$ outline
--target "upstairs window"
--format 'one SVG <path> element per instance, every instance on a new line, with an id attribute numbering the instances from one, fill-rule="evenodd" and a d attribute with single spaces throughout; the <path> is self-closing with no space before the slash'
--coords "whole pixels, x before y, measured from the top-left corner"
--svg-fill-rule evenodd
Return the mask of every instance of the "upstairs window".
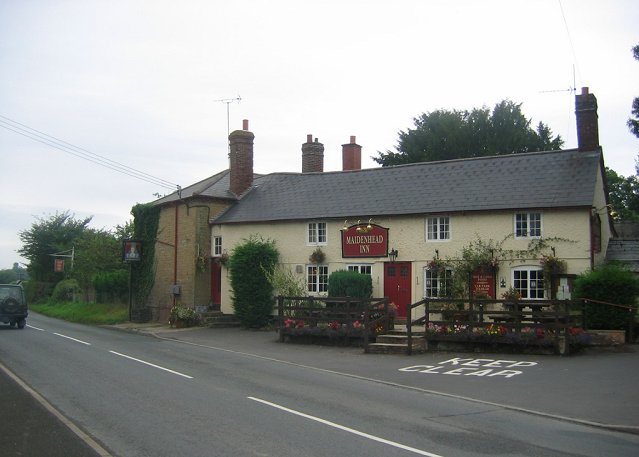
<path id="1" fill-rule="evenodd" d="M 542 236 L 542 220 L 541 213 L 537 212 L 532 213 L 515 213 L 515 238 L 538 238 Z"/>
<path id="2" fill-rule="evenodd" d="M 433 241 L 450 240 L 450 218 L 447 216 L 439 216 L 437 217 L 428 217 L 427 220 L 427 237 L 426 237 L 428 241 Z"/>
<path id="3" fill-rule="evenodd" d="M 308 223 L 307 230 L 307 244 L 312 245 L 326 245 L 327 241 L 326 222 L 312 222 Z"/>
<path id="4" fill-rule="evenodd" d="M 223 252 L 222 247 L 222 237 L 220 236 L 215 236 L 213 239 L 214 244 L 213 245 L 213 256 L 221 256 Z"/>

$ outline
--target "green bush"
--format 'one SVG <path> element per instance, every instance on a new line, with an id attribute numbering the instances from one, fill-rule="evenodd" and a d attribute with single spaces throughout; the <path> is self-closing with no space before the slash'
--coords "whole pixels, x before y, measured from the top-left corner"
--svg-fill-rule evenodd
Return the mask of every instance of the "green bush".
<path id="1" fill-rule="evenodd" d="M 27 301 L 30 304 L 46 303 L 51 296 L 54 287 L 54 283 L 30 280 L 23 283 L 23 287 L 24 289 Z"/>
<path id="2" fill-rule="evenodd" d="M 71 302 L 76 300 L 78 298 L 81 291 L 78 281 L 74 279 L 67 279 L 61 281 L 57 283 L 53 290 L 51 297 L 51 301 L 55 303 Z"/>
<path id="3" fill-rule="evenodd" d="M 269 322 L 274 306 L 273 287 L 269 279 L 278 261 L 279 255 L 273 241 L 264 240 L 252 237 L 235 248 L 229 260 L 229 268 L 233 299 L 234 312 L 241 324 L 248 328 L 262 328 Z"/>
<path id="4" fill-rule="evenodd" d="M 98 303 L 119 302 L 125 302 L 128 295 L 128 270 L 115 270 L 117 271 L 102 272 L 96 273 L 92 278 L 92 284 L 96 292 L 96 300 Z"/>
<path id="5" fill-rule="evenodd" d="M 339 270 L 330 274 L 328 286 L 328 297 L 345 297 L 368 298 L 372 296 L 372 276 L 353 271 L 343 270 Z"/>
<path id="6" fill-rule="evenodd" d="M 617 265 L 607 264 L 595 270 L 584 273 L 575 280 L 574 293 L 574 298 L 588 298 L 614 304 L 636 306 L 636 299 L 639 294 L 639 279 L 631 272 Z M 627 328 L 630 313 L 626 309 L 595 303 L 587 303 L 586 312 L 588 328 L 595 329 L 623 329 Z"/>

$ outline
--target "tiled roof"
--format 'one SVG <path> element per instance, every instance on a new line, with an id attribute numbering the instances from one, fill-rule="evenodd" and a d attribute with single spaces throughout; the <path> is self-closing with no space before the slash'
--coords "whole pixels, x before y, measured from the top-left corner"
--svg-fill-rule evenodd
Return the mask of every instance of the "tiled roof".
<path id="1" fill-rule="evenodd" d="M 214 223 L 228 223 L 341 217 L 394 215 L 516 209 L 591 206 L 594 198 L 597 175 L 600 169 L 601 152 L 557 151 L 517 154 L 414 164 L 354 171 L 315 173 L 273 173 L 255 180 L 252 188 L 234 205 L 215 219 Z"/>
<path id="2" fill-rule="evenodd" d="M 628 265 L 632 271 L 639 271 L 639 239 L 610 239 L 606 253 L 606 260 L 619 261 Z"/>
<path id="3" fill-rule="evenodd" d="M 237 200 L 237 197 L 229 190 L 230 186 L 230 173 L 228 169 L 182 189 L 178 195 L 177 191 L 170 194 L 153 202 L 153 205 L 160 205 L 176 201 L 182 199 L 201 196 L 215 198 Z M 258 179 L 261 175 L 254 174 L 254 179 Z"/>

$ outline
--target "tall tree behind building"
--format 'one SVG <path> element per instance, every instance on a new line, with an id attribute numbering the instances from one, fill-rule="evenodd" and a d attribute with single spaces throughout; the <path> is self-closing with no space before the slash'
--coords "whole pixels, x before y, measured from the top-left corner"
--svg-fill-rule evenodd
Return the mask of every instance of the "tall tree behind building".
<path id="1" fill-rule="evenodd" d="M 378 156 L 372 159 L 384 166 L 496 155 L 560 149 L 564 143 L 559 135 L 553 137 L 551 129 L 540 121 L 534 130 L 531 126 L 531 121 L 525 117 L 521 110 L 521 105 L 508 100 L 504 100 L 495 105 L 492 111 L 487 107 L 475 108 L 471 111 L 461 110 L 438 110 L 424 114 L 414 119 L 414 128 L 399 132 L 399 140 L 395 151 L 378 152 Z"/>
<path id="2" fill-rule="evenodd" d="M 627 124 L 630 130 L 633 134 L 639 138 L 639 97 L 635 97 L 633 101 L 632 106 L 631 112 L 634 117 L 628 118 Z M 635 59 L 639 61 L 639 45 L 632 48 L 633 54 Z M 636 165 L 638 175 L 639 173 L 639 160 Z"/>

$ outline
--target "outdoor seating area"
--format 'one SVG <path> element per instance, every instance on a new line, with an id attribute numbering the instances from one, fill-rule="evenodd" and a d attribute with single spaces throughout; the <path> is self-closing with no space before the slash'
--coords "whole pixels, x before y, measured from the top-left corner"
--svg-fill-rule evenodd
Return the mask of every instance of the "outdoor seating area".
<path id="1" fill-rule="evenodd" d="M 592 337 L 588 330 L 587 300 L 520 300 L 514 301 L 483 299 L 425 299 L 408 306 L 406 318 L 396 317 L 394 307 L 387 298 L 358 299 L 347 297 L 277 297 L 278 315 L 276 324 L 280 342 L 323 343 L 363 346 L 365 352 L 396 352 L 407 353 L 442 350 L 496 352 L 534 352 L 566 355 L 592 343 Z M 632 326 L 627 337 L 632 338 Z"/>
<path id="2" fill-rule="evenodd" d="M 393 325 L 392 309 L 387 298 L 358 299 L 349 297 L 338 298 L 332 297 L 285 297 L 279 296 L 277 300 L 278 315 L 277 326 L 280 341 L 293 340 L 305 342 L 318 342 L 323 339 L 346 344 L 353 343 L 367 346 L 370 339 L 391 329 Z"/>

